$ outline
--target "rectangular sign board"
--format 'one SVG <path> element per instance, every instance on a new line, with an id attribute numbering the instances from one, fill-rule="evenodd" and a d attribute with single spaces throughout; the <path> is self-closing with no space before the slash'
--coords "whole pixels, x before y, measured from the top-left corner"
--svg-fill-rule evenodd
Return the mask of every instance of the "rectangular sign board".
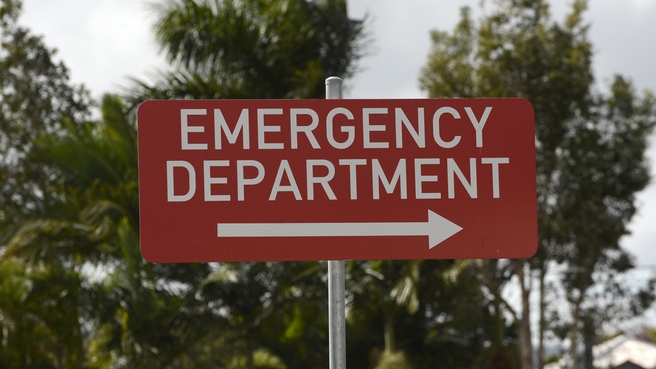
<path id="1" fill-rule="evenodd" d="M 138 108 L 138 124 L 141 245 L 143 257 L 152 262 L 271 261 L 296 260 L 528 258 L 538 250 L 534 118 L 532 104 L 524 99 L 435 99 L 341 100 L 154 100 L 145 102 Z"/>

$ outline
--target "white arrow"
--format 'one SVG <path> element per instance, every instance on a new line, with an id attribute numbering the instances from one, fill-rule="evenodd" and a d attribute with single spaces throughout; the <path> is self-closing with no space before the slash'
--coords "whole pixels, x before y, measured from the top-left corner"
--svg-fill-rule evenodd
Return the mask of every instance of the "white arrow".
<path id="1" fill-rule="evenodd" d="M 343 223 L 217 223 L 218 237 L 314 237 L 337 236 L 428 236 L 430 249 L 462 230 L 463 228 L 428 209 L 428 222 L 387 222 L 369 223 L 365 222 Z"/>

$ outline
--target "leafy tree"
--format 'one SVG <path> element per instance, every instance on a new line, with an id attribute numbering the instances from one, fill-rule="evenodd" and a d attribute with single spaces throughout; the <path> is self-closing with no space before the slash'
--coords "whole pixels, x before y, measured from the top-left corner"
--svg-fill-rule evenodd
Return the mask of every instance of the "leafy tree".
<path id="1" fill-rule="evenodd" d="M 638 96 L 629 82 L 618 76 L 613 82 L 610 95 L 594 105 L 592 119 L 575 119 L 563 144 L 564 149 L 559 155 L 562 161 L 557 203 L 558 210 L 568 222 L 562 229 L 565 235 L 565 243 L 554 253 L 556 260 L 567 264 L 568 268 L 563 273 L 562 279 L 572 310 L 572 340 L 575 347 L 579 328 L 590 336 L 585 342 L 590 351 L 594 340 L 593 323 L 612 318 L 629 317 L 626 313 L 639 314 L 653 302 L 653 281 L 641 291 L 624 291 L 612 281 L 612 275 L 626 271 L 634 267 L 634 261 L 619 245 L 620 238 L 628 233 L 627 224 L 636 212 L 635 195 L 647 185 L 650 179 L 649 168 L 645 155 L 648 138 L 656 122 L 656 101 L 649 91 L 644 98 Z M 584 307 L 587 300 L 596 301 L 595 296 L 600 294 L 592 289 L 596 283 L 611 275 L 606 285 L 615 302 L 602 311 L 598 306 Z M 629 296 L 632 303 L 629 310 L 617 311 L 611 317 L 607 314 L 614 305 L 618 305 L 619 296 Z M 587 366 L 591 367 L 591 357 L 586 357 L 589 362 Z M 578 357 L 572 352 L 574 360 Z"/>
<path id="2" fill-rule="evenodd" d="M 389 261 L 380 260 L 359 263 L 351 262 L 350 269 L 352 277 L 358 279 L 357 293 L 354 297 L 355 306 L 360 305 L 364 308 L 376 310 L 380 308 L 383 318 L 385 352 L 390 353 L 396 352 L 395 322 L 397 314 L 404 308 L 409 314 L 414 314 L 419 310 L 418 287 L 421 261 Z"/>
<path id="3" fill-rule="evenodd" d="M 324 94 L 324 79 L 331 75 L 350 76 L 355 70 L 355 63 L 362 54 L 363 22 L 347 19 L 345 0 L 324 0 L 318 1 L 296 0 L 281 1 L 263 0 L 232 1 L 228 0 L 172 0 L 155 7 L 158 18 L 155 28 L 158 43 L 172 65 L 170 70 L 157 72 L 153 85 L 137 81 L 130 93 L 133 106 L 148 98 L 322 98 Z M 206 278 L 198 295 L 205 305 L 221 306 L 232 345 L 233 357 L 243 359 L 246 367 L 257 365 L 255 355 L 263 350 L 281 359 L 289 368 L 314 366 L 327 361 L 326 339 L 326 308 L 325 283 L 321 279 L 324 273 L 317 263 L 244 263 L 240 264 L 222 264 Z"/>
<path id="4" fill-rule="evenodd" d="M 119 365 L 130 368 L 173 367 L 180 365 L 207 365 L 213 356 L 197 354 L 219 344 L 211 327 L 216 326 L 216 320 L 208 308 L 203 309 L 196 304 L 195 296 L 198 287 L 210 270 L 208 265 L 187 264 L 174 267 L 149 264 L 141 256 L 139 252 L 136 129 L 120 99 L 109 95 L 103 99 L 103 119 L 99 122 L 75 124 L 65 121 L 56 135 L 44 135 L 35 140 L 33 149 L 28 158 L 31 163 L 38 164 L 53 181 L 44 183 L 40 188 L 46 211 L 20 222 L 14 232 L 7 232 L 8 240 L 1 260 L 19 260 L 44 270 L 59 273 L 49 277 L 49 289 L 35 294 L 37 299 L 47 298 L 48 290 L 62 295 L 42 307 L 42 325 L 57 338 L 46 350 L 55 354 L 62 352 L 62 360 L 56 354 L 51 361 L 56 368 L 87 366 L 101 368 Z M 66 339 L 58 338 L 57 334 L 66 334 Z M 78 345 L 69 351 L 68 345 Z"/>
<path id="5" fill-rule="evenodd" d="M 3 327 L 0 361 L 3 367 L 12 368 L 36 367 L 47 368 L 59 368 L 78 367 L 84 360 L 83 347 L 85 332 L 79 317 L 87 317 L 91 288 L 80 288 L 79 269 L 72 269 L 60 262 L 46 265 L 34 258 L 27 260 L 14 257 L 8 247 L 9 237 L 16 234 L 15 243 L 25 243 L 38 238 L 48 243 L 48 235 L 69 233 L 71 243 L 75 243 L 77 235 L 84 230 L 53 226 L 46 221 L 41 224 L 47 231 L 39 235 L 19 232 L 20 224 L 52 209 L 52 198 L 46 196 L 42 190 L 44 184 L 54 182 L 40 166 L 26 160 L 35 150 L 34 137 L 44 134 L 52 134 L 62 127 L 62 119 L 77 121 L 89 116 L 89 104 L 88 93 L 81 87 L 71 85 L 66 67 L 54 59 L 55 51 L 46 47 L 40 39 L 18 24 L 22 3 L 17 0 L 3 0 L 0 4 L 0 246 L 3 288 L 0 309 L 0 323 Z M 66 207 L 61 207 L 58 211 L 66 211 Z"/>
<path id="6" fill-rule="evenodd" d="M 46 47 L 40 37 L 34 35 L 18 24 L 22 3 L 18 0 L 1 0 L 0 5 L 0 205 L 0 224 L 7 224 L 22 219 L 26 213 L 32 212 L 42 203 L 38 197 L 39 193 L 35 189 L 48 178 L 36 167 L 28 164 L 24 159 L 33 148 L 32 139 L 40 134 L 53 133 L 61 126 L 62 118 L 74 121 L 79 121 L 89 116 L 90 103 L 87 91 L 81 87 L 72 85 L 69 80 L 68 70 L 62 63 L 54 60 L 55 51 Z"/>
<path id="7" fill-rule="evenodd" d="M 649 178 L 644 161 L 646 138 L 654 127 L 654 102 L 650 93 L 640 98 L 626 80 L 616 77 L 609 98 L 593 91 L 592 47 L 587 37 L 587 26 L 582 17 L 588 3 L 582 0 L 574 1 L 570 12 L 562 24 L 551 21 L 547 2 L 542 0 L 516 1 L 499 1 L 499 7 L 478 22 L 473 20 L 468 9 L 463 9 L 460 22 L 451 34 L 444 32 L 432 32 L 433 48 L 420 79 L 421 87 L 434 97 L 452 96 L 463 97 L 524 97 L 531 101 L 535 109 L 539 231 L 540 246 L 537 257 L 529 261 L 510 261 L 510 269 L 518 278 L 522 296 L 522 312 L 513 313 L 519 325 L 523 369 L 532 367 L 529 297 L 533 276 L 537 275 L 540 282 L 540 348 L 545 327 L 544 278 L 552 261 L 568 266 L 562 280 L 573 304 L 573 318 L 571 336 L 575 353 L 582 304 L 590 287 L 595 284 L 595 272 L 609 268 L 619 273 L 633 266 L 618 243 L 635 211 L 635 194 L 644 188 Z M 492 273 L 487 285 L 493 290 L 502 287 L 509 278 L 497 279 L 506 274 Z M 491 261 L 498 267 L 507 264 Z M 493 293 L 494 299 L 501 298 L 501 294 Z"/>
<path id="8" fill-rule="evenodd" d="M 347 320 L 349 336 L 347 342 L 347 359 L 349 366 L 360 368 L 402 365 L 419 369 L 435 367 L 436 363 L 445 367 L 479 367 L 490 364 L 495 353 L 483 350 L 484 342 L 489 342 L 493 334 L 494 321 L 490 315 L 485 297 L 479 286 L 476 263 L 468 261 L 423 260 L 419 261 L 351 261 L 348 269 L 347 290 L 353 297 Z"/>
<path id="9" fill-rule="evenodd" d="M 154 28 L 158 43 L 173 67 L 172 71 L 160 71 L 156 76 L 157 82 L 152 86 L 140 81 L 131 93 L 139 98 L 324 98 L 324 79 L 332 74 L 346 78 L 353 74 L 356 62 L 363 54 L 363 23 L 347 18 L 345 0 L 249 0 L 243 1 L 221 0 L 169 0 L 155 7 L 158 18 Z"/>
<path id="10" fill-rule="evenodd" d="M 4 368 L 66 368 L 78 366 L 84 362 L 82 331 L 79 323 L 76 319 L 86 304 L 80 304 L 82 295 L 77 287 L 77 276 L 73 273 L 67 273 L 52 267 L 27 268 L 15 259 L 3 259 L 1 263 L 0 282 L 0 325 L 2 329 L 0 335 L 2 343 L 0 350 L 0 364 Z M 68 315 L 61 314 L 60 308 L 68 310 Z"/>
<path id="11" fill-rule="evenodd" d="M 316 289 L 321 277 L 316 263 L 296 263 L 294 268 L 270 263 L 217 266 L 192 264 L 178 265 L 150 265 L 141 258 L 138 248 L 138 215 L 136 127 L 119 98 L 107 95 L 102 102 L 103 118 L 98 122 L 88 122 L 88 97 L 83 89 L 70 87 L 65 66 L 51 62 L 52 51 L 16 24 L 21 2 L 4 0 L 2 10 L 2 134 L 0 138 L 3 182 L 1 262 L 21 278 L 0 276 L 0 281 L 11 286 L 0 298 L 4 326 L 19 328 L 3 330 L 3 342 L 11 343 L 11 349 L 0 355 L 3 364 L 19 357 L 39 367 L 193 367 L 240 366 L 244 357 L 247 366 L 306 367 L 327 361 L 324 348 L 325 298 L 317 300 L 326 288 Z M 178 72 L 160 73 L 163 82 L 152 88 L 143 84 L 135 89 L 141 93 L 134 101 L 146 97 L 294 97 L 317 96 L 323 88 L 324 74 L 350 75 L 360 54 L 357 45 L 361 32 L 361 23 L 348 20 L 344 1 L 297 2 L 170 1 L 161 7 L 160 40 L 175 43 L 179 36 L 191 41 L 199 31 L 210 37 L 169 52 Z M 29 298 L 34 312 L 21 315 L 15 302 Z M 62 282 L 37 290 L 39 278 Z M 230 268 L 229 279 L 221 279 L 220 274 Z M 192 57 L 179 56 L 186 50 L 191 50 Z M 305 298 L 299 291 L 316 291 Z M 210 22 L 208 29 L 198 29 L 206 21 Z M 30 332 L 31 342 L 20 339 Z M 228 355 L 216 356 L 217 349 Z M 253 43 L 243 43 L 245 36 Z"/>
<path id="12" fill-rule="evenodd" d="M 176 265 L 155 265 L 144 262 L 138 250 L 138 213 L 136 127 L 119 98 L 107 95 L 102 102 L 102 121 L 85 123 L 87 104 L 85 91 L 68 87 L 66 68 L 49 60 L 51 52 L 16 23 L 21 3 L 7 0 L 3 1 L 3 67 L 2 128 L 4 190 L 1 262 L 20 272 L 23 279 L 0 278 L 11 285 L 2 306 L 3 325 L 19 328 L 4 330 L 4 341 L 13 348 L 0 358 L 6 363 L 19 356 L 40 367 L 200 367 L 230 366 L 309 367 L 325 361 L 325 290 L 316 263 L 277 264 L 251 263 L 215 266 L 194 264 Z M 196 44 L 191 48 L 208 46 L 210 54 L 176 62 L 182 70 L 161 87 L 141 86 L 150 98 L 162 93 L 168 96 L 272 97 L 317 95 L 323 86 L 323 73 L 349 74 L 357 57 L 355 43 L 361 32 L 361 23 L 347 20 L 345 2 L 210 2 L 200 3 L 188 1 L 176 4 L 198 10 L 193 16 L 208 16 L 200 7 L 210 11 L 211 40 L 233 38 L 227 43 Z M 160 35 L 162 39 L 193 36 L 201 18 L 184 18 L 174 31 L 178 34 Z M 15 301 L 29 298 L 35 312 L 21 315 Z M 162 19 L 164 32 L 177 18 L 173 0 L 161 8 L 170 7 L 172 19 Z M 40 274 L 63 283 L 37 289 Z M 174 83 L 180 76 L 198 81 L 209 89 Z M 254 37 L 252 44 L 242 44 L 242 36 Z M 21 340 L 22 334 L 32 333 L 32 341 Z M 306 297 L 299 291 L 316 291 Z M 243 64 L 249 56 L 254 64 Z M 228 96 L 220 91 L 236 91 Z M 218 11 L 221 22 L 214 22 Z M 65 287 L 63 296 L 55 294 Z"/>
<path id="13" fill-rule="evenodd" d="M 227 335 L 232 343 L 224 356 L 243 361 L 243 367 L 250 368 L 258 367 L 258 355 L 264 352 L 289 368 L 301 368 L 320 365 L 328 362 L 328 351 L 325 345 L 328 331 L 327 290 L 322 278 L 325 266 L 316 262 L 260 263 L 221 263 L 203 282 L 199 297 L 203 302 L 219 307 L 226 329 L 222 335 Z"/>

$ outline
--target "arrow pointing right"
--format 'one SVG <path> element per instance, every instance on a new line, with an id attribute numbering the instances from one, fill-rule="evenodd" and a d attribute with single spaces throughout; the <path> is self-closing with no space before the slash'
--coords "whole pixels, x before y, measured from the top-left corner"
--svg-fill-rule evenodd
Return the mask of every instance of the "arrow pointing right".
<path id="1" fill-rule="evenodd" d="M 361 222 L 345 223 L 217 223 L 217 237 L 318 237 L 335 236 L 339 237 L 348 236 L 429 236 L 429 250 L 462 230 L 463 228 L 428 209 L 428 222 L 387 222 L 367 223 Z"/>
<path id="2" fill-rule="evenodd" d="M 429 241 L 429 250 L 462 230 L 463 228 L 428 209 L 428 222 L 425 224 L 428 231 Z"/>

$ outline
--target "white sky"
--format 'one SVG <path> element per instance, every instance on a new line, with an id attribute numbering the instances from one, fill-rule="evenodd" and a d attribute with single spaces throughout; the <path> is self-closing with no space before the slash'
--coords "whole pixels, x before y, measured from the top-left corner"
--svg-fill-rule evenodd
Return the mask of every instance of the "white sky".
<path id="1" fill-rule="evenodd" d="M 69 68 L 74 82 L 85 84 L 96 98 L 107 92 L 118 92 L 121 86 L 129 85 L 128 76 L 144 78 L 145 72 L 165 65 L 162 58 L 157 55 L 150 30 L 153 18 L 145 0 L 24 0 L 24 11 L 21 23 L 44 37 L 47 45 L 58 49 L 58 54 Z M 349 11 L 352 17 L 361 18 L 366 12 L 370 17 L 369 31 L 373 39 L 372 54 L 361 61 L 362 72 L 350 81 L 345 81 L 348 87 L 346 98 L 401 98 L 426 97 L 418 88 L 419 69 L 425 64 L 429 48 L 429 30 L 437 29 L 450 31 L 458 20 L 459 8 L 465 4 L 476 8 L 481 0 L 349 0 Z M 594 69 L 600 87 L 616 73 L 630 77 L 639 89 L 648 88 L 656 92 L 656 0 L 591 0 L 586 19 L 591 22 L 590 37 L 595 47 Z M 636 255 L 639 266 L 656 267 L 656 184 L 652 185 L 637 198 L 641 210 L 632 223 L 633 234 L 623 240 L 623 245 Z M 556 19 L 561 20 L 572 0 L 552 0 L 552 9 Z M 656 148 L 653 144 L 648 153 L 652 161 L 652 173 L 656 177 Z"/>

